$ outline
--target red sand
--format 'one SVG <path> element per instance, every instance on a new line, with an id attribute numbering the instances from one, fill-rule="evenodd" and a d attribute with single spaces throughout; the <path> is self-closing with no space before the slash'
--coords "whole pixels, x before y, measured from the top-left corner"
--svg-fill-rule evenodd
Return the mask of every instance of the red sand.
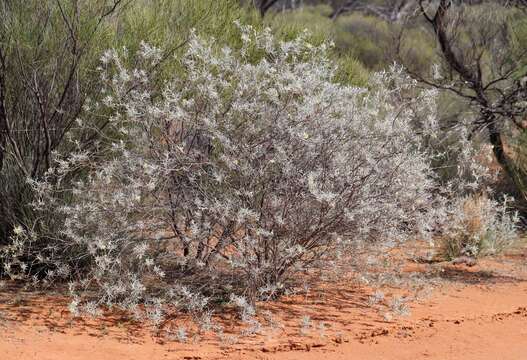
<path id="1" fill-rule="evenodd" d="M 366 304 L 370 292 L 354 283 L 335 284 L 263 306 L 279 316 L 280 326 L 264 328 L 263 333 L 246 337 L 233 344 L 207 336 L 195 343 L 182 343 L 153 335 L 146 329 L 135 327 L 133 323 L 117 316 L 87 321 L 71 320 L 62 298 L 30 294 L 28 300 L 17 299 L 14 292 L 6 290 L 0 294 L 0 328 L 2 335 L 0 342 L 0 360 L 39 360 L 200 359 L 317 359 L 333 360 L 340 359 L 385 359 L 389 360 L 450 359 L 489 359 L 516 360 L 527 359 L 527 286 L 526 251 L 502 262 L 487 260 L 470 269 L 464 265 L 446 266 L 442 272 L 443 283 L 424 299 L 410 303 L 411 314 L 406 317 L 396 317 L 387 322 L 380 312 Z M 299 321 L 306 315 L 310 316 L 312 326 L 301 333 Z M 405 290 L 392 289 L 392 293 Z"/>

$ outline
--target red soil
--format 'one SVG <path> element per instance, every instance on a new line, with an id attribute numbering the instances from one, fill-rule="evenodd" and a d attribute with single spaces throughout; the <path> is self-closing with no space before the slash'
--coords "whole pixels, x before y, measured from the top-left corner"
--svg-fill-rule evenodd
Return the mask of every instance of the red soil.
<path id="1" fill-rule="evenodd" d="M 240 332 L 240 328 L 226 328 L 226 337 L 221 340 L 210 334 L 204 334 L 199 340 L 182 343 L 170 339 L 162 333 L 156 335 L 123 316 L 112 314 L 96 320 L 72 319 L 67 311 L 67 299 L 57 296 L 26 293 L 6 287 L 0 294 L 0 359 L 78 360 L 161 359 L 328 359 L 388 359 L 393 360 L 446 359 L 507 359 L 514 360 L 527 359 L 527 251 L 523 250 L 513 255 L 479 262 L 474 268 L 463 265 L 432 265 L 413 264 L 405 269 L 409 274 L 417 271 L 423 276 L 433 268 L 437 286 L 427 295 L 409 302 L 410 316 L 395 316 L 388 321 L 383 315 L 388 309 L 387 304 L 367 305 L 371 290 L 352 281 L 325 284 L 305 293 L 262 305 L 262 309 L 271 311 L 276 317 L 276 326 L 266 325 L 260 333 L 233 340 Z M 407 288 L 384 288 L 387 299 L 396 294 L 411 294 Z M 303 316 L 310 316 L 310 326 L 301 328 L 300 322 Z M 230 315 L 225 313 L 218 321 L 226 322 Z"/>

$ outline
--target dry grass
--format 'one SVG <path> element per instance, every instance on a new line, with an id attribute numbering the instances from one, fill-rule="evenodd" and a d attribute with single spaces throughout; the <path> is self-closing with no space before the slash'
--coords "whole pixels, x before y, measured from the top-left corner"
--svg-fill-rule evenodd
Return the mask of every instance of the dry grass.
<path id="1" fill-rule="evenodd" d="M 500 252 L 505 248 L 511 246 L 516 235 L 513 221 L 509 214 L 505 212 L 504 208 L 500 209 L 497 204 L 484 193 L 479 193 L 468 196 L 461 200 L 458 206 L 458 212 L 453 216 L 451 228 L 441 236 L 439 255 L 443 258 L 450 260 L 463 256 L 475 257 L 492 254 Z"/>

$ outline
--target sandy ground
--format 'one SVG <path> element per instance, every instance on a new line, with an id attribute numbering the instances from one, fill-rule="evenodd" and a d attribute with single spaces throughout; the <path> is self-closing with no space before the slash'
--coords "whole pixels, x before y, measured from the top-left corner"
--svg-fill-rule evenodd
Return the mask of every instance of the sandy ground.
<path id="1" fill-rule="evenodd" d="M 67 302 L 63 297 L 21 292 L 8 286 L 0 292 L 0 359 L 38 360 L 199 359 L 323 359 L 327 360 L 346 359 L 385 359 L 389 360 L 448 359 L 491 359 L 516 360 L 527 359 L 527 250 L 497 259 L 485 260 L 470 268 L 465 265 L 444 265 L 434 268 L 437 285 L 427 294 L 413 299 L 408 303 L 410 315 L 386 317 L 389 296 L 409 293 L 403 288 L 385 288 L 386 300 L 375 305 L 368 304 L 371 289 L 352 281 L 344 280 L 264 305 L 264 309 L 276 314 L 274 319 L 257 334 L 236 338 L 240 328 L 227 328 L 223 338 L 205 334 L 199 339 L 190 338 L 184 343 L 141 327 L 125 316 L 112 314 L 96 320 L 72 319 L 66 309 Z M 409 266 L 409 273 L 423 273 L 423 265 Z M 301 325 L 301 319 L 309 316 L 309 326 Z M 232 315 L 226 314 L 219 321 L 225 321 Z"/>

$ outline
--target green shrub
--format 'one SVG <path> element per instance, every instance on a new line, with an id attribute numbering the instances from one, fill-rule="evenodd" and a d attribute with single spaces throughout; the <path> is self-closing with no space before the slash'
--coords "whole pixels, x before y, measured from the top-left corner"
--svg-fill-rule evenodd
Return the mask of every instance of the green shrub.
<path id="1" fill-rule="evenodd" d="M 340 17 L 336 22 L 336 45 L 339 50 L 350 53 L 369 68 L 377 70 L 384 68 L 391 63 L 395 57 L 394 38 L 393 26 L 378 18 L 357 13 Z"/>
<path id="2" fill-rule="evenodd" d="M 307 29 L 311 33 L 310 41 L 315 44 L 319 44 L 328 39 L 333 39 L 335 35 L 335 26 L 328 16 L 331 11 L 331 7 L 324 5 L 312 7 L 307 6 L 297 10 L 278 13 L 268 17 L 265 22 L 272 28 L 274 33 L 280 37 L 289 40 L 293 39 L 300 33 Z"/>
<path id="3" fill-rule="evenodd" d="M 367 69 L 357 56 L 357 52 L 344 47 L 340 47 L 338 43 L 339 26 L 329 18 L 332 10 L 328 5 L 320 5 L 316 6 L 307 6 L 298 10 L 282 12 L 266 17 L 267 24 L 272 28 L 274 33 L 278 34 L 282 39 L 293 39 L 305 30 L 308 30 L 310 34 L 310 41 L 314 44 L 320 44 L 328 39 L 332 40 L 337 43 L 335 50 L 333 55 L 338 66 L 336 80 L 342 83 L 360 86 L 366 86 L 370 75 Z"/>
<path id="4" fill-rule="evenodd" d="M 28 205 L 33 200 L 26 183 L 27 178 L 38 179 L 49 168 L 53 152 L 68 153 L 73 142 L 67 141 L 71 129 L 75 127 L 75 121 L 82 111 L 87 96 L 97 100 L 100 96 L 99 75 L 93 70 L 97 66 L 101 52 L 111 45 L 112 33 L 110 21 L 116 13 L 108 13 L 106 2 L 100 0 L 72 2 L 63 2 L 35 0 L 19 1 L 8 0 L 0 5 L 0 50 L 3 58 L 2 73 L 6 76 L 0 84 L 2 94 L 5 98 L 5 116 L 0 116 L 0 129 L 6 129 L 0 134 L 0 138 L 5 144 L 0 174 L 0 243 L 5 242 L 15 225 L 25 226 L 31 222 L 32 212 Z M 104 121 L 93 116 L 93 127 L 101 127 Z M 90 134 L 86 134 L 84 140 L 90 140 Z"/>

